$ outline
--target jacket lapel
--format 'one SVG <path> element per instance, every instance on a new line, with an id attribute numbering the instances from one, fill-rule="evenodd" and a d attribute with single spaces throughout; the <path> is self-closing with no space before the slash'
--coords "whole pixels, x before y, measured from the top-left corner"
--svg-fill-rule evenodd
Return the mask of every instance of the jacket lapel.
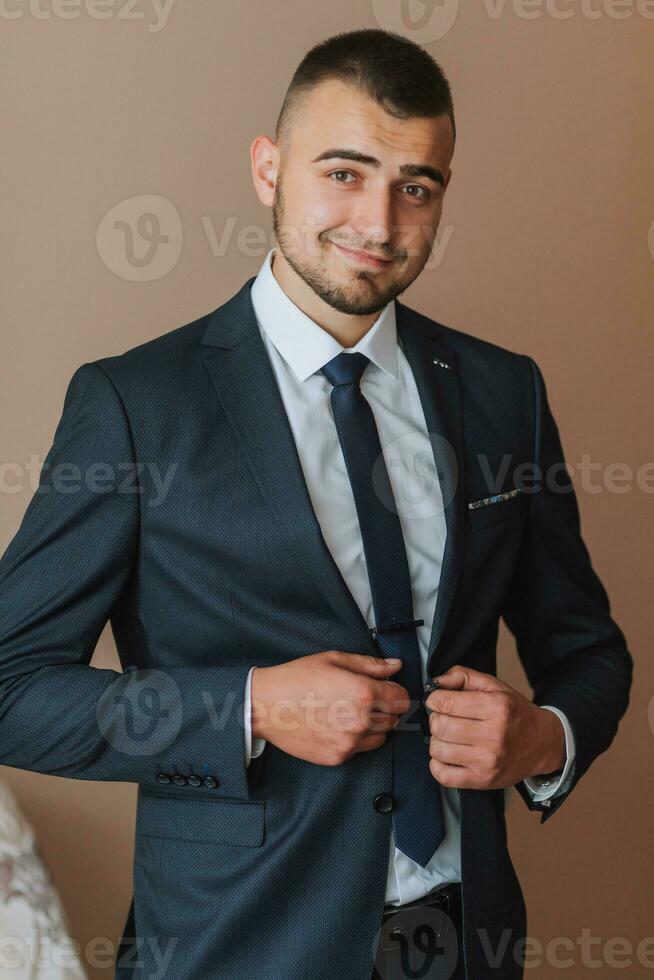
<path id="1" fill-rule="evenodd" d="M 436 649 L 444 628 L 458 581 L 462 558 L 465 508 L 462 403 L 456 351 L 445 343 L 443 327 L 396 301 L 396 314 L 398 333 L 414 376 L 423 408 L 442 491 L 447 532 L 436 605 L 430 638 L 427 668 L 428 676 L 432 676 Z"/>
<path id="2" fill-rule="evenodd" d="M 326 544 L 312 506 L 292 432 L 249 296 L 254 276 L 235 295 L 210 315 L 201 339 L 205 362 L 228 420 L 247 457 L 253 476 L 284 538 L 308 576 L 333 607 L 339 619 L 351 626 L 363 652 L 380 655 L 365 621 Z M 464 508 L 461 397 L 455 351 L 442 341 L 440 326 L 396 301 L 397 327 L 418 388 L 443 493 L 447 531 L 440 582 L 429 647 L 428 674 L 452 602 L 461 562 Z M 449 365 L 447 369 L 433 362 L 437 359 Z"/>
<path id="3" fill-rule="evenodd" d="M 207 347 L 204 358 L 226 416 L 247 457 L 251 470 L 263 497 L 286 542 L 305 572 L 333 607 L 340 621 L 350 625 L 360 650 L 379 657 L 379 652 L 366 623 L 326 544 L 313 508 L 280 392 L 258 325 L 250 297 L 253 278 L 248 280 L 239 292 L 211 315 L 200 342 Z"/>

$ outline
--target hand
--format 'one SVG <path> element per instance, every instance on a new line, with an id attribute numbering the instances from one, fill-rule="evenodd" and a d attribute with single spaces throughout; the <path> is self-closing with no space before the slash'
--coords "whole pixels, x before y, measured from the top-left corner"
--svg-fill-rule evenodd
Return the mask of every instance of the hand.
<path id="1" fill-rule="evenodd" d="M 411 705 L 407 690 L 389 678 L 402 666 L 402 662 L 369 655 L 330 650 L 302 657 L 271 667 L 257 667 L 252 674 L 251 701 L 251 729 L 253 736 L 265 738 L 290 755 L 322 765 L 339 765 L 357 752 L 371 750 L 383 745 L 388 732 Z"/>
<path id="2" fill-rule="evenodd" d="M 483 789 L 503 788 L 514 785 L 523 778 L 557 770 L 564 766 L 566 754 L 564 730 L 559 718 L 552 712 L 540 707 L 496 677 L 467 667 L 456 665 L 438 677 L 439 688 L 425 699 L 425 706 L 433 712 L 429 715 L 430 739 L 430 772 L 441 784 L 448 787 Z"/>

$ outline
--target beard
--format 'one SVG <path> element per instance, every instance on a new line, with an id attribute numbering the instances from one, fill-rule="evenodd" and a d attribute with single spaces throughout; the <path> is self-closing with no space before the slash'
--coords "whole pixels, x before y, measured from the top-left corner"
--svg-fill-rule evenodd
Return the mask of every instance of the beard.
<path id="1" fill-rule="evenodd" d="M 304 259 L 298 255 L 295 247 L 297 240 L 296 236 L 287 236 L 284 230 L 285 205 L 282 181 L 280 172 L 277 179 L 272 209 L 273 228 L 279 248 L 291 268 L 322 300 L 338 312 L 351 315 L 370 315 L 378 312 L 408 288 L 421 272 L 428 257 L 427 253 L 424 263 L 411 275 L 380 286 L 374 273 L 360 270 L 355 273 L 355 283 L 346 285 L 330 277 L 319 259 Z M 318 238 L 319 245 L 326 251 L 329 246 L 329 239 L 325 238 L 325 233 L 319 233 Z"/>

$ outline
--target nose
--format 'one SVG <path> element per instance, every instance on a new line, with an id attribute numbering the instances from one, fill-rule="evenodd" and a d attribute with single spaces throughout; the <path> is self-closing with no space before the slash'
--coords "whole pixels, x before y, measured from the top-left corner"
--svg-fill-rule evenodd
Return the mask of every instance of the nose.
<path id="1" fill-rule="evenodd" d="M 357 239 L 361 244 L 361 248 L 370 248 L 385 252 L 384 246 L 388 246 L 392 240 L 395 229 L 391 191 L 375 191 L 361 197 L 359 208 L 355 217 L 353 226 L 357 233 Z"/>

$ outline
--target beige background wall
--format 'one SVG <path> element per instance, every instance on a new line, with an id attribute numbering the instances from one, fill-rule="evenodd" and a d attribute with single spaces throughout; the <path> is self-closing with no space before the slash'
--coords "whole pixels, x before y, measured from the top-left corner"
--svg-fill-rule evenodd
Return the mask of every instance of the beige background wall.
<path id="1" fill-rule="evenodd" d="M 570 967 L 548 962 L 527 972 L 540 980 L 614 975 L 601 946 L 621 936 L 635 945 L 654 932 L 651 901 L 654 713 L 648 712 L 654 681 L 650 642 L 652 462 L 651 344 L 654 289 L 654 133 L 652 125 L 654 3 L 612 0 L 446 3 L 424 29 L 402 28 L 441 62 L 453 85 L 459 136 L 439 237 L 438 259 L 403 296 L 405 302 L 446 323 L 533 356 L 543 369 L 578 493 L 584 536 L 636 661 L 632 703 L 611 751 L 596 762 L 565 807 L 543 828 L 515 794 L 509 808 L 511 850 L 528 900 L 530 935 L 543 943 L 565 936 L 575 944 Z M 178 1 L 161 14 L 150 0 L 94 7 L 88 0 L 7 0 L 1 5 L 3 152 L 1 158 L 3 315 L 0 382 L 3 465 L 0 547 L 3 551 L 22 518 L 59 416 L 68 379 L 80 363 L 127 349 L 215 309 L 257 271 L 271 239 L 270 214 L 256 200 L 249 173 L 248 146 L 258 131 L 270 134 L 291 72 L 311 44 L 342 29 L 401 26 L 401 0 L 231 3 Z M 72 932 L 83 944 L 102 936 L 115 943 L 129 906 L 135 785 L 66 780 L 2 768 L 0 775 L 13 787 L 39 834 L 41 846 L 70 916 Z M 110 225 L 117 216 L 134 225 L 142 210 L 154 211 L 170 240 L 147 262 L 147 244 L 136 238 L 134 263 Z M 509 635 L 503 633 L 499 676 L 529 693 Z M 107 627 L 93 659 L 98 666 L 119 666 Z M 592 947 L 602 969 L 583 964 L 579 942 L 585 929 L 602 941 Z M 648 965 L 633 952 L 625 976 L 654 976 L 654 940 Z M 594 463 L 593 492 L 581 484 L 584 453 Z M 414 23 L 426 9 L 421 0 L 409 0 Z M 93 978 L 111 975 L 107 967 L 89 970 Z M 157 195 L 165 201 L 132 200 L 139 195 Z M 259 239 L 247 236 L 248 226 L 259 227 Z M 632 469 L 612 473 L 615 462 Z"/>

